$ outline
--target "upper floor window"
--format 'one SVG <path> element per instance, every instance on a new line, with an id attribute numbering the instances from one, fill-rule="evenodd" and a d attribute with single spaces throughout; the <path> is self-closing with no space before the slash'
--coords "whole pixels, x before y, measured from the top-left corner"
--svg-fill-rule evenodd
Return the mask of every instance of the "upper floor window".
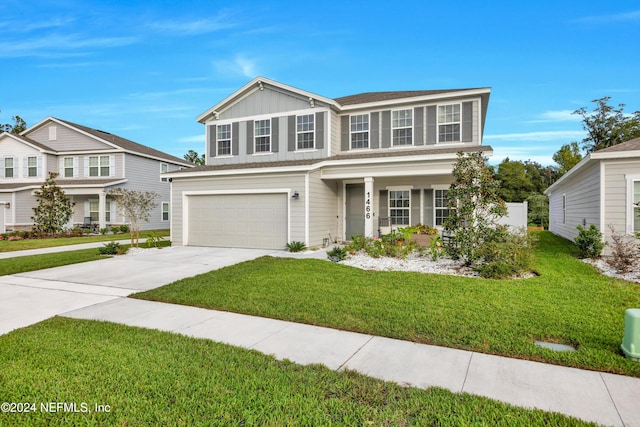
<path id="1" fill-rule="evenodd" d="M 29 156 L 31 157 L 27 157 L 27 166 L 28 170 L 27 173 L 28 177 L 36 177 L 38 176 L 37 157 L 33 156 Z"/>
<path id="2" fill-rule="evenodd" d="M 65 157 L 63 160 L 63 176 L 66 178 L 70 178 L 74 177 L 74 158 L 72 157 Z"/>
<path id="3" fill-rule="evenodd" d="M 110 176 L 110 156 L 89 156 L 89 176 L 93 177 L 96 176 Z"/>
<path id="4" fill-rule="evenodd" d="M 225 124 L 221 125 L 218 125 L 216 129 L 217 135 L 216 134 L 217 148 L 216 152 L 218 156 L 224 156 L 232 154 L 231 141 L 231 124 Z"/>
<path id="5" fill-rule="evenodd" d="M 451 104 L 447 105 L 438 106 L 438 142 L 460 142 L 461 114 L 461 104 Z"/>
<path id="6" fill-rule="evenodd" d="M 266 119 L 264 120 L 258 120 L 254 122 L 255 148 L 254 152 L 258 153 L 263 152 L 271 152 L 271 119 Z"/>
<path id="7" fill-rule="evenodd" d="M 168 164 L 164 163 L 161 163 L 161 174 L 167 173 L 169 171 Z M 161 181 L 164 182 L 168 182 L 168 178 L 166 177 L 161 177 Z"/>
<path id="8" fill-rule="evenodd" d="M 392 111 L 392 140 L 393 146 L 410 145 L 413 143 L 412 136 L 412 109 Z"/>
<path id="9" fill-rule="evenodd" d="M 308 115 L 301 115 L 296 117 L 296 121 L 297 123 L 296 128 L 297 148 L 298 150 L 305 149 L 314 149 L 314 117 L 313 113 Z"/>
<path id="10" fill-rule="evenodd" d="M 350 133 L 351 149 L 368 148 L 369 146 L 369 114 L 363 114 L 361 115 L 354 115 L 350 116 Z"/>
<path id="11" fill-rule="evenodd" d="M 443 226 L 444 222 L 449 216 L 450 211 L 449 206 L 448 190 L 444 189 L 437 189 L 434 191 L 435 217 L 435 226 Z"/>
<path id="12" fill-rule="evenodd" d="M 389 212 L 390 220 L 392 225 L 410 225 L 410 190 L 389 190 Z"/>
<path id="13" fill-rule="evenodd" d="M 12 157 L 5 157 L 4 160 L 4 177 L 7 178 L 13 178 L 14 176 L 14 158 Z"/>

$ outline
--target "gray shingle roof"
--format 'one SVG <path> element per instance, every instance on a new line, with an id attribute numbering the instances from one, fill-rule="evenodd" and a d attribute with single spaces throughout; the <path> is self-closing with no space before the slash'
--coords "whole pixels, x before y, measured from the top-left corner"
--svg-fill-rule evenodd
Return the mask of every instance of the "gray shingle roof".
<path id="1" fill-rule="evenodd" d="M 107 132 L 91 128 L 61 119 L 55 119 L 81 130 L 91 135 L 111 143 L 119 147 L 132 152 L 155 157 L 175 163 L 186 165 L 190 164 L 183 159 L 178 158 L 163 152 L 118 136 Z"/>
<path id="2" fill-rule="evenodd" d="M 603 153 L 614 152 L 631 151 L 640 150 L 640 137 L 639 137 L 613 146 L 596 151 L 595 153 Z"/>
<path id="3" fill-rule="evenodd" d="M 391 100 L 406 98 L 425 96 L 447 93 L 452 92 L 457 92 L 461 90 L 474 90 L 472 89 L 446 89 L 444 90 L 426 90 L 404 91 L 373 92 L 369 92 L 346 96 L 338 98 L 334 98 L 335 101 L 344 106 L 349 105 L 361 104 Z"/>

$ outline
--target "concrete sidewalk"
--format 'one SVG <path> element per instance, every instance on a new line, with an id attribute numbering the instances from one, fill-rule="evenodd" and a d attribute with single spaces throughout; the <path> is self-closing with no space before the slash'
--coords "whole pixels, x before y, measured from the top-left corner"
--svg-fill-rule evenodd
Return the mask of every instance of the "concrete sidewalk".
<path id="1" fill-rule="evenodd" d="M 630 377 L 583 370 L 428 345 L 265 318 L 171 304 L 124 298 L 118 298 L 66 313 L 66 317 L 107 321 L 133 326 L 156 329 L 229 344 L 259 351 L 302 364 L 321 363 L 334 370 L 354 370 L 366 375 L 408 386 L 423 388 L 438 386 L 452 391 L 484 396 L 519 406 L 558 412 L 585 420 L 612 426 L 640 426 L 640 379 Z"/>

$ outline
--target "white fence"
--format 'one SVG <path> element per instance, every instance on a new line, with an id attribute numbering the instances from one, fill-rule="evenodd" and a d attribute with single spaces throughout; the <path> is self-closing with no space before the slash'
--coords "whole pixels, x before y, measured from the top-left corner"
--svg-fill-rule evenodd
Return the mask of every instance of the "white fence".
<path id="1" fill-rule="evenodd" d="M 521 203 L 506 203 L 508 211 L 507 215 L 501 218 L 498 222 L 501 224 L 506 225 L 513 229 L 516 228 L 527 228 L 528 222 L 528 204 L 526 201 Z"/>

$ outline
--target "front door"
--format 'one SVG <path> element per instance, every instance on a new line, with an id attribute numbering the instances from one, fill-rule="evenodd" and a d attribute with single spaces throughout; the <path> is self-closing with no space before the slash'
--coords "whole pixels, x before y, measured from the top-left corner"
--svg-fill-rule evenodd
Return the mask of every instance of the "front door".
<path id="1" fill-rule="evenodd" d="M 345 239 L 350 240 L 353 235 L 364 235 L 365 222 L 364 215 L 364 184 L 346 184 L 346 228 Z"/>

